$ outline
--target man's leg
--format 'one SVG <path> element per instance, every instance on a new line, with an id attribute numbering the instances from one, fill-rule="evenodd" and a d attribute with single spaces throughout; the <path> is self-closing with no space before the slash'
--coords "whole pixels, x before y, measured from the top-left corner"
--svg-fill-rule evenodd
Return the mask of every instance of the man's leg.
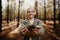
<path id="1" fill-rule="evenodd" d="M 32 40 L 40 40 L 40 36 L 32 36 Z"/>
<path id="2" fill-rule="evenodd" d="M 30 37 L 27 35 L 25 35 L 24 38 L 24 40 L 29 40 Z"/>

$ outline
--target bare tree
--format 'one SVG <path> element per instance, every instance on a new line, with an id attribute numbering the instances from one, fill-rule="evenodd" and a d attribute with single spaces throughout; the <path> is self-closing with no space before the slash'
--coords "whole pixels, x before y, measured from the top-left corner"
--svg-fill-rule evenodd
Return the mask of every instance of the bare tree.
<path id="1" fill-rule="evenodd" d="M 36 15 L 35 17 L 38 18 L 38 2 L 39 1 L 35 0 L 35 3 Z"/>
<path id="2" fill-rule="evenodd" d="M 9 0 L 7 0 L 8 4 L 7 7 L 7 11 L 6 9 L 7 13 L 7 26 L 9 23 Z"/>
<path id="3" fill-rule="evenodd" d="M 56 11 L 55 13 L 56 9 L 55 6 L 56 8 L 55 1 L 55 0 L 54 1 L 54 29 L 56 29 L 56 21 L 55 23 L 56 15 L 55 17 L 56 13 Z"/>
<path id="4" fill-rule="evenodd" d="M 20 0 L 19 1 L 18 12 L 18 17 L 17 28 L 19 26 L 20 14 Z"/>
<path id="5" fill-rule="evenodd" d="M 59 21 L 59 25 L 60 23 L 60 0 L 58 0 L 58 3 L 59 13 L 58 17 Z"/>
<path id="6" fill-rule="evenodd" d="M 45 0 L 44 1 L 44 23 L 46 23 L 46 5 Z"/>
<path id="7" fill-rule="evenodd" d="M 1 0 L 0 1 L 0 34 L 2 31 L 2 11 Z"/>

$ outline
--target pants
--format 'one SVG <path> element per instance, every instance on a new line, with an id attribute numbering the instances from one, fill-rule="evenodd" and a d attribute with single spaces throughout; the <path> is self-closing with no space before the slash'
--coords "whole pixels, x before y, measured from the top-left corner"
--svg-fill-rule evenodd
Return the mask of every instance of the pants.
<path id="1" fill-rule="evenodd" d="M 40 40 L 40 36 L 31 36 L 31 40 Z M 30 40 L 30 36 L 26 35 L 24 36 L 24 40 Z"/>

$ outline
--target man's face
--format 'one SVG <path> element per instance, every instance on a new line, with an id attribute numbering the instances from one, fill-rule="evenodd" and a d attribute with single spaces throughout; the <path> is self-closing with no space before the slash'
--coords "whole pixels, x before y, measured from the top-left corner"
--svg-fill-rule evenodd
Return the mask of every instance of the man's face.
<path id="1" fill-rule="evenodd" d="M 35 18 L 33 17 L 37 14 L 36 13 L 35 9 L 31 8 L 30 7 L 27 11 L 27 14 L 28 18 L 31 18 L 29 19 L 33 18 Z"/>

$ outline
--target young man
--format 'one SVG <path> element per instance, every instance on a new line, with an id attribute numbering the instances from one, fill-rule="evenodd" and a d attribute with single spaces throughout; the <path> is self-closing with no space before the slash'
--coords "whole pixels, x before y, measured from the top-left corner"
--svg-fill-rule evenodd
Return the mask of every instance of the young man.
<path id="1" fill-rule="evenodd" d="M 36 15 L 36 10 L 33 8 L 28 8 L 27 11 L 27 19 L 23 21 L 22 22 L 20 26 L 20 30 L 21 32 L 20 33 L 24 36 L 24 40 L 30 40 L 31 37 L 31 40 L 40 40 L 40 36 L 44 34 L 44 29 L 40 20 L 33 17 Z M 27 27 L 28 26 L 30 25 L 33 25 L 37 28 L 32 29 L 32 32 L 29 31 Z M 33 34 L 31 35 L 33 36 L 31 36 L 27 34 L 28 32 Z"/>

